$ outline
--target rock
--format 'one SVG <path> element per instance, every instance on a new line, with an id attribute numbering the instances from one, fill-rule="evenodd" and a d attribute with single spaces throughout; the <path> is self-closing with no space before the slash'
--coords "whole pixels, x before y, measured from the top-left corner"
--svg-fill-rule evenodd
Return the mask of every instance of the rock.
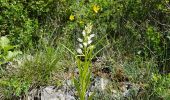
<path id="1" fill-rule="evenodd" d="M 39 100 L 40 100 L 40 97 L 39 93 L 40 95 L 40 90 L 36 89 L 32 89 L 28 94 L 27 100 L 36 100 L 34 99 Z"/>
<path id="2" fill-rule="evenodd" d="M 105 90 L 110 80 L 106 78 L 98 77 L 96 77 L 93 81 L 92 83 L 91 90 L 98 89 L 103 91 L 104 90 Z"/>
<path id="3" fill-rule="evenodd" d="M 75 100 L 75 98 L 68 92 L 64 92 L 67 90 L 63 89 L 58 89 L 58 90 L 53 86 L 49 86 L 47 87 L 43 89 L 42 88 L 41 96 L 41 100 Z"/>
<path id="4" fill-rule="evenodd" d="M 74 85 L 70 79 L 64 81 L 62 86 L 57 87 L 53 86 L 47 86 L 42 88 L 42 87 L 38 90 L 39 89 L 34 89 L 29 93 L 28 100 L 35 100 L 34 98 L 39 98 L 37 99 L 36 100 L 76 100 L 75 94 L 77 93 L 77 92 L 74 86 Z M 128 82 L 120 82 L 119 85 L 120 83 L 119 89 L 115 90 L 114 88 L 109 88 L 111 91 L 110 97 L 116 99 L 127 98 L 132 96 L 133 95 L 137 95 L 138 92 L 140 87 L 138 86 L 140 85 Z M 98 77 L 92 76 L 91 85 L 88 91 L 87 92 L 86 96 L 90 96 L 93 92 L 97 90 L 99 94 L 102 93 L 107 93 L 107 87 L 111 81 L 107 78 L 106 77 L 102 77 L 96 76 Z"/>
<path id="5" fill-rule="evenodd" d="M 107 85 L 108 85 L 109 81 L 107 78 L 101 78 L 100 81 L 100 85 L 102 90 L 105 90 Z"/>

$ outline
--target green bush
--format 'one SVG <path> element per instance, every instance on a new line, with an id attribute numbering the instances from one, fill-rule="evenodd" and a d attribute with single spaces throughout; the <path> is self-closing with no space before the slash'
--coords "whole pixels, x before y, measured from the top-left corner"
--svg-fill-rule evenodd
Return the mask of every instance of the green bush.
<path id="1" fill-rule="evenodd" d="M 55 3 L 56 4 L 59 4 L 60 2 L 61 1 L 49 0 L 41 0 L 35 1 L 17 0 L 0 0 L 0 11 L 1 9 L 0 16 L 0 30 L 1 36 L 8 35 L 8 36 L 13 44 L 17 44 L 21 47 L 27 47 L 31 48 L 33 46 L 33 42 L 37 42 L 40 39 L 41 35 L 42 34 L 37 34 L 37 31 L 40 26 L 44 26 L 43 24 L 45 23 L 47 18 L 51 16 L 53 18 L 55 18 L 55 13 L 60 12 L 62 12 L 63 7 L 54 8 L 58 10 L 54 10 L 53 12 L 54 7 L 56 7 Z"/>
<path id="2" fill-rule="evenodd" d="M 157 58 L 158 62 L 164 64 L 164 66 L 168 66 L 168 62 L 167 64 L 165 60 L 169 58 L 169 54 L 167 55 L 169 43 L 167 36 L 169 36 L 169 32 L 168 28 L 169 22 L 167 6 L 169 1 L 158 1 L 152 0 L 148 1 L 134 0 L 130 0 L 122 1 L 116 0 L 112 1 L 108 0 L 88 0 L 86 1 L 72 1 L 68 7 L 69 11 L 68 12 L 67 24 L 64 28 L 64 32 L 66 33 L 66 37 L 72 41 L 72 44 L 75 44 L 76 40 L 76 37 L 79 36 L 85 24 L 85 23 L 92 22 L 94 25 L 93 32 L 97 34 L 96 38 L 100 38 L 106 35 L 107 34 L 108 35 L 108 39 L 112 41 L 112 46 L 115 48 L 121 48 L 122 52 L 124 52 L 132 54 L 136 54 L 140 53 L 141 56 L 146 57 L 153 57 Z M 105 45 L 103 41 L 101 45 Z M 102 40 L 105 41 L 107 40 Z M 99 47 L 100 48 L 100 44 Z"/>
<path id="3" fill-rule="evenodd" d="M 170 91 L 170 88 L 169 90 L 170 84 L 169 86 L 170 78 L 170 74 L 167 75 L 153 74 L 152 77 L 151 85 L 153 90 L 153 95 L 156 95 L 160 97 L 166 99 L 164 100 L 168 100 L 170 97 L 170 93 L 169 95 Z"/>
<path id="4" fill-rule="evenodd" d="M 1 0 L 0 3 L 0 9 L 2 9 L 1 13 L 0 14 L 0 20 L 1 24 L 0 27 L 2 34 L 0 35 L 9 35 L 7 36 L 11 38 L 12 43 L 17 44 L 25 45 L 28 44 L 28 45 L 31 44 L 31 40 L 32 34 L 33 33 L 35 28 L 37 27 L 36 22 L 36 21 L 30 19 L 27 14 L 29 12 L 25 11 L 24 12 L 24 7 L 22 3 L 19 1 L 11 1 Z"/>
<path id="5" fill-rule="evenodd" d="M 3 81 L 1 78 L 0 87 L 2 93 L 3 91 L 3 94 L 6 99 L 10 99 L 10 100 L 14 97 L 18 97 L 22 94 L 26 94 L 28 91 L 30 87 L 30 83 L 28 81 L 21 79 L 18 77 L 11 77 L 7 79 L 3 79 Z"/>

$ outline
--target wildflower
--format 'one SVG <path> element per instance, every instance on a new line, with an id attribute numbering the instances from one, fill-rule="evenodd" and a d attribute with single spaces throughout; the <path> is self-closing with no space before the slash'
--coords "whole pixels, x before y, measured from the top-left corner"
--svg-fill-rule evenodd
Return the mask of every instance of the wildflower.
<path id="1" fill-rule="evenodd" d="M 77 50 L 77 53 L 82 54 L 82 51 L 79 47 Z"/>
<path id="2" fill-rule="evenodd" d="M 90 80 L 91 74 L 92 73 L 90 69 L 90 65 L 92 64 L 91 60 L 92 62 L 93 55 L 94 45 L 92 45 L 92 38 L 96 35 L 92 34 L 91 35 L 92 28 L 92 24 L 86 24 L 88 25 L 84 27 L 86 28 L 82 31 L 82 38 L 78 38 L 77 40 L 79 41 L 79 48 L 76 50 L 78 54 L 81 54 L 76 56 L 78 56 L 77 64 L 78 68 L 78 70 L 80 75 L 77 77 L 73 79 L 77 80 L 75 81 L 74 82 L 76 86 L 77 91 L 79 92 L 79 96 L 81 100 L 84 100 L 86 98 L 86 94 L 87 90 L 89 87 L 85 87 L 83 86 L 88 86 L 90 84 Z M 105 84 L 102 84 L 101 88 L 104 89 L 105 89 Z M 102 81 L 103 83 L 105 82 L 103 81 Z M 80 88 L 83 87 L 85 88 Z"/>
<path id="3" fill-rule="evenodd" d="M 96 34 L 91 34 L 90 36 L 92 39 L 95 35 Z"/>
<path id="4" fill-rule="evenodd" d="M 87 47 L 87 43 L 85 42 L 82 44 L 86 47 Z"/>
<path id="5" fill-rule="evenodd" d="M 84 41 L 80 38 L 76 39 L 80 42 L 82 42 Z"/>
<path id="6" fill-rule="evenodd" d="M 78 45 L 80 46 L 78 47 L 83 48 L 83 45 L 81 44 Z"/>
<path id="7" fill-rule="evenodd" d="M 91 40 L 95 35 L 96 34 L 91 34 L 88 38 L 88 40 Z"/>
<path id="8" fill-rule="evenodd" d="M 95 13 L 99 13 L 98 12 L 100 9 L 101 8 L 97 5 L 95 5 L 93 6 L 93 10 Z"/>
<path id="9" fill-rule="evenodd" d="M 88 44 L 91 44 L 92 42 L 92 40 L 88 40 Z"/>
<path id="10" fill-rule="evenodd" d="M 72 21 L 75 19 L 74 15 L 70 15 L 69 19 Z"/>
<path id="11" fill-rule="evenodd" d="M 91 23 L 87 25 L 87 28 L 85 25 L 85 29 L 87 33 L 87 34 L 91 33 L 92 28 L 92 24 Z"/>
<path id="12" fill-rule="evenodd" d="M 82 33 L 83 35 L 84 37 L 86 33 L 84 29 Z"/>

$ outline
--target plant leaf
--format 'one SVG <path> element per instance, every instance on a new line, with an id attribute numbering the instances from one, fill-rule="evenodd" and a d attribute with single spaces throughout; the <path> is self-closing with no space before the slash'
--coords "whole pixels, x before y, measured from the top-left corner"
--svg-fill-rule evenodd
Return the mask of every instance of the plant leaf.
<path id="1" fill-rule="evenodd" d="M 17 51 L 11 52 L 13 51 L 8 51 L 7 55 L 5 56 L 5 60 L 8 61 L 10 61 L 11 60 L 19 54 L 23 54 L 22 53 L 21 51 Z"/>
<path id="2" fill-rule="evenodd" d="M 0 45 L 3 49 L 6 45 L 9 45 L 10 41 L 9 40 L 6 36 L 4 36 L 0 38 Z"/>

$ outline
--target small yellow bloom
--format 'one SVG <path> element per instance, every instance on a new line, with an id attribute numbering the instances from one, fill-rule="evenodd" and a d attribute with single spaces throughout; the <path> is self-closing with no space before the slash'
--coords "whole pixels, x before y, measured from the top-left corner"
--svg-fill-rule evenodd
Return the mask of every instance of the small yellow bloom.
<path id="1" fill-rule="evenodd" d="M 99 9 L 100 11 L 100 6 L 96 5 L 93 6 L 93 11 L 96 13 L 98 13 Z"/>
<path id="2" fill-rule="evenodd" d="M 75 19 L 74 15 L 70 15 L 69 20 L 73 21 Z"/>

